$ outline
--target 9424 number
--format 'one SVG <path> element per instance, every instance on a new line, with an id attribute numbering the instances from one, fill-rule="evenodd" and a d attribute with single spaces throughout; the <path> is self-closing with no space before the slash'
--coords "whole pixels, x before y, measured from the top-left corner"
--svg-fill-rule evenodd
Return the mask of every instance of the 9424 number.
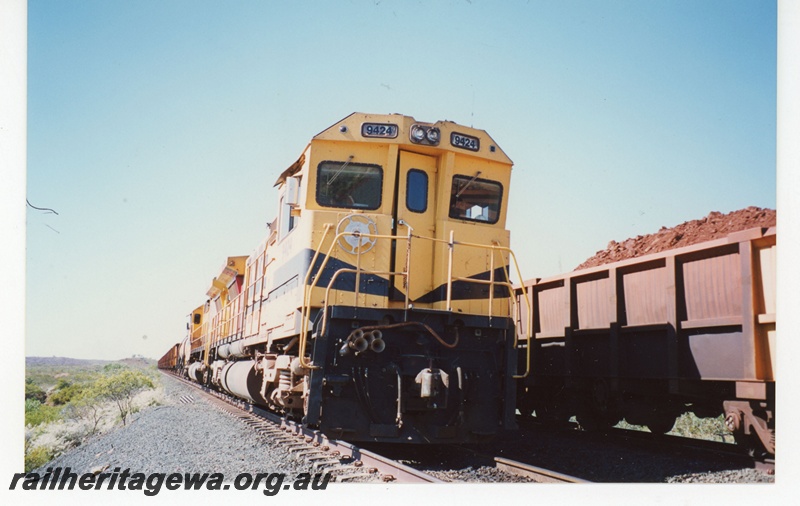
<path id="1" fill-rule="evenodd" d="M 478 138 L 454 132 L 452 132 L 450 137 L 451 145 L 461 148 L 473 151 L 479 151 L 480 147 L 480 143 Z"/>
<path id="2" fill-rule="evenodd" d="M 396 138 L 398 134 L 398 126 L 394 124 L 362 123 L 361 131 L 362 137 Z"/>

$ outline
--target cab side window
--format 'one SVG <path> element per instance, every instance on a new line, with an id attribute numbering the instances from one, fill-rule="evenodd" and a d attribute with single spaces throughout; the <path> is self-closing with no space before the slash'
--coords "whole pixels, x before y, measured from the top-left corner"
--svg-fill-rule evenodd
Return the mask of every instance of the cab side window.
<path id="1" fill-rule="evenodd" d="M 279 205 L 279 240 L 281 240 L 289 234 L 297 225 L 300 217 L 295 215 L 294 210 L 298 204 L 300 189 L 300 177 L 289 177 L 286 180 L 280 200 Z"/>
<path id="2" fill-rule="evenodd" d="M 382 199 L 382 181 L 383 175 L 382 168 L 378 165 L 372 164 L 352 163 L 348 161 L 325 161 L 318 164 L 316 198 L 318 204 L 327 207 L 374 210 L 380 207 Z"/>
<path id="3" fill-rule="evenodd" d="M 497 223 L 502 199 L 503 188 L 501 184 L 495 181 L 477 178 L 477 176 L 454 175 L 452 182 L 449 216 L 452 218 L 491 224 Z"/>

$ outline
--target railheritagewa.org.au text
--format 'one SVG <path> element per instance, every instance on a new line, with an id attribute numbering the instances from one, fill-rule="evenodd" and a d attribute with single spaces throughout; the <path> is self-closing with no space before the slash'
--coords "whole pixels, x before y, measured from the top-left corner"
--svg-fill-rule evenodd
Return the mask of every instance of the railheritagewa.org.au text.
<path id="1" fill-rule="evenodd" d="M 140 473 L 115 467 L 112 472 L 90 473 L 75 473 L 68 467 L 46 468 L 46 473 L 15 473 L 9 485 L 9 490 L 41 491 L 46 490 L 124 490 L 141 491 L 148 496 L 155 496 L 163 490 L 248 490 L 260 491 L 267 496 L 273 496 L 282 490 L 325 490 L 331 478 L 331 473 L 320 474 L 302 473 L 292 476 L 282 473 L 239 473 L 231 482 L 221 473 Z"/>

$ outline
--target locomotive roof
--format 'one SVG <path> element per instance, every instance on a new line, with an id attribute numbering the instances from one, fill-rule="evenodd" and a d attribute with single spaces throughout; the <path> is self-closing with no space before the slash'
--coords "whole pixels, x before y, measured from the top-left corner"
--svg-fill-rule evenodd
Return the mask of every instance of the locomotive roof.
<path id="1" fill-rule="evenodd" d="M 419 122 L 414 117 L 397 114 L 371 114 L 355 112 L 330 126 L 313 137 L 311 142 L 318 140 L 351 141 L 405 144 L 409 142 L 410 131 L 414 125 L 437 128 L 441 131 L 441 140 L 439 149 L 457 149 L 460 154 L 482 158 L 509 164 L 513 163 L 509 158 L 485 130 L 477 129 L 445 120 L 433 123 Z M 392 137 L 368 137 L 362 136 L 362 126 L 365 124 L 392 125 L 397 127 L 397 133 Z M 470 150 L 453 148 L 451 137 L 453 133 L 476 138 L 480 141 L 477 150 Z M 305 153 L 310 145 L 303 152 L 299 159 L 283 172 L 275 182 L 275 186 L 279 186 L 289 177 L 300 170 L 305 160 Z"/>

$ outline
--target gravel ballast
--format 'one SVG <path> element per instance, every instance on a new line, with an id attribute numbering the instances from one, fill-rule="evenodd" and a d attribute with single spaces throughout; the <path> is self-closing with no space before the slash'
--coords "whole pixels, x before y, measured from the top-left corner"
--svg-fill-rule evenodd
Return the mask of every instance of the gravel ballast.
<path id="1" fill-rule="evenodd" d="M 222 473 L 229 481 L 240 473 L 284 473 L 294 475 L 305 472 L 313 473 L 310 465 L 232 417 L 214 408 L 195 390 L 167 376 L 162 376 L 166 401 L 165 405 L 147 408 L 134 415 L 125 426 L 118 427 L 108 433 L 93 438 L 84 444 L 58 457 L 34 472 L 43 473 L 47 467 L 71 468 L 72 472 L 80 473 L 97 472 L 101 469 L 111 472 L 115 468 L 128 469 L 133 473 Z"/>

